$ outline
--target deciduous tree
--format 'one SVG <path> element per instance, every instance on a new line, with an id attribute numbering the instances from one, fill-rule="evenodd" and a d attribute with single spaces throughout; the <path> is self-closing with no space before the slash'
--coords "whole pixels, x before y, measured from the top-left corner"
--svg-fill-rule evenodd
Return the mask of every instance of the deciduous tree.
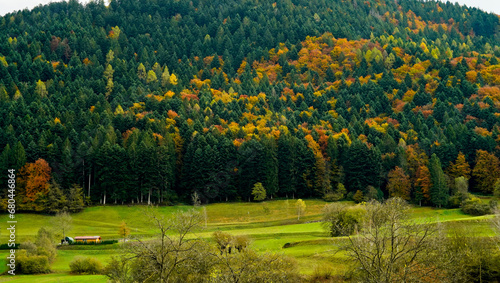
<path id="1" fill-rule="evenodd" d="M 39 198 L 47 194 L 49 189 L 49 181 L 51 177 L 51 169 L 48 163 L 43 159 L 39 159 L 33 163 L 28 163 L 21 168 L 18 175 L 17 181 L 19 188 L 19 195 L 22 199 L 22 204 L 31 203 L 27 205 L 33 206 L 35 201 Z"/>
<path id="2" fill-rule="evenodd" d="M 123 240 L 124 243 L 126 239 L 130 234 L 130 229 L 127 225 L 125 221 L 122 221 L 122 224 L 121 222 L 118 232 L 119 235 Z"/>
<path id="3" fill-rule="evenodd" d="M 299 220 L 301 215 L 302 216 L 305 212 L 306 208 L 306 204 L 305 203 L 302 199 L 298 199 L 296 203 L 296 207 L 298 219 Z"/>
<path id="4" fill-rule="evenodd" d="M 431 176 L 429 169 L 426 165 L 421 165 L 417 170 L 416 174 L 415 193 L 415 199 L 421 206 L 422 202 L 422 201 L 426 202 L 430 201 L 430 188 L 432 187 Z"/>
<path id="5" fill-rule="evenodd" d="M 54 229 L 62 233 L 62 237 L 64 240 L 66 236 L 65 236 L 67 232 L 69 232 L 72 228 L 72 224 L 73 220 L 71 216 L 68 212 L 64 211 L 62 212 L 58 212 L 54 217 L 52 220 L 52 224 Z"/>
<path id="6" fill-rule="evenodd" d="M 485 193 L 493 193 L 494 185 L 497 179 L 500 175 L 500 162 L 498 158 L 494 155 L 486 151 L 482 150 L 477 150 L 476 155 L 475 165 L 472 173 L 475 179 L 476 183 L 476 188 L 481 191 Z"/>
<path id="7" fill-rule="evenodd" d="M 462 176 L 468 179 L 470 179 L 470 175 L 471 171 L 470 167 L 465 158 L 465 155 L 461 152 L 459 152 L 459 153 L 455 162 L 456 163 L 451 163 L 449 169 L 448 168 L 448 173 L 452 179 L 454 179 Z"/>
<path id="8" fill-rule="evenodd" d="M 266 191 L 264 187 L 263 188 L 262 183 L 259 182 L 255 184 L 252 190 L 252 194 L 255 201 L 261 201 L 266 199 Z"/>
<path id="9" fill-rule="evenodd" d="M 387 187 L 391 197 L 399 197 L 405 200 L 410 200 L 410 191 L 411 185 L 410 180 L 408 175 L 406 175 L 403 169 L 397 166 L 396 165 L 395 169 L 391 170 L 388 175 L 388 183 Z"/>
<path id="10" fill-rule="evenodd" d="M 416 223 L 410 219 L 408 211 L 409 207 L 402 198 L 392 198 L 383 203 L 373 201 L 366 205 L 366 215 L 363 221 L 363 229 L 357 236 L 349 236 L 349 244 L 345 247 L 349 256 L 359 269 L 360 280 L 364 282 L 419 282 L 425 279 L 438 280 L 444 275 L 437 271 L 437 265 L 433 260 L 436 253 L 436 228 L 432 225 Z"/>

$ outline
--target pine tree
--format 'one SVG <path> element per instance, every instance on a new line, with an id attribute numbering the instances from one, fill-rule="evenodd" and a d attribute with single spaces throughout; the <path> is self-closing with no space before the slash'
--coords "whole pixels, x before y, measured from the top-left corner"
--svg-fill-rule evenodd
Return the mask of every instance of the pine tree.
<path id="1" fill-rule="evenodd" d="M 448 194 L 449 188 L 448 188 L 444 172 L 443 172 L 440 161 L 436 154 L 434 154 L 431 156 L 429 169 L 431 177 L 432 186 L 430 188 L 430 197 L 431 203 L 435 206 L 440 208 L 447 205 L 449 196 Z"/>
<path id="2" fill-rule="evenodd" d="M 356 139 L 352 144 L 348 151 L 347 159 L 344 166 L 346 178 L 345 184 L 349 192 L 354 192 L 358 190 L 364 191 L 370 184 L 375 187 L 379 187 L 380 169 L 380 156 L 378 156 L 374 149 L 369 149 L 366 144 Z"/>
<path id="3" fill-rule="evenodd" d="M 278 141 L 278 152 L 277 156 L 278 160 L 278 177 L 279 191 L 281 195 L 288 196 L 295 193 L 297 184 L 296 183 L 296 160 L 295 156 L 296 156 L 295 148 L 293 142 L 293 138 L 288 134 L 280 134 Z"/>

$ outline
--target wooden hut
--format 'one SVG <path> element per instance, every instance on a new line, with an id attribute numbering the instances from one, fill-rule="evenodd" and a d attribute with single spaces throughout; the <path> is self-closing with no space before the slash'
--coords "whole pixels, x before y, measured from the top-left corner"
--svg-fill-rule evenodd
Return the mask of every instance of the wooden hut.
<path id="1" fill-rule="evenodd" d="M 102 240 L 100 236 L 75 236 L 74 239 L 76 243 L 100 243 Z"/>

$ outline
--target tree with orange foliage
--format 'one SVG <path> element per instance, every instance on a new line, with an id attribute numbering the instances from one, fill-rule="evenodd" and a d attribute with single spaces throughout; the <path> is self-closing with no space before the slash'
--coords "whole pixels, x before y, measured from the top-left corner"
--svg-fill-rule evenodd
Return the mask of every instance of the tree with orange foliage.
<path id="1" fill-rule="evenodd" d="M 470 179 L 470 175 L 471 171 L 470 167 L 465 158 L 465 155 L 461 152 L 459 152 L 458 156 L 454 164 L 450 162 L 450 165 L 448 169 L 448 174 L 453 180 L 459 177 L 465 177 L 466 179 Z"/>
<path id="2" fill-rule="evenodd" d="M 395 169 L 391 170 L 388 174 L 388 183 L 387 187 L 391 197 L 399 197 L 406 200 L 410 200 L 410 191 L 411 185 L 409 176 L 405 174 L 404 170 L 396 165 Z"/>
<path id="3" fill-rule="evenodd" d="M 317 193 L 322 196 L 325 194 L 330 187 L 329 171 L 327 169 L 327 165 L 324 157 L 322 153 L 319 145 L 310 134 L 304 137 L 308 143 L 308 147 L 312 149 L 315 159 L 315 173 L 314 188 Z"/>
<path id="4" fill-rule="evenodd" d="M 406 167 L 403 166 L 408 172 L 410 178 L 410 182 L 416 191 L 415 185 L 418 179 L 417 174 L 419 167 L 428 165 L 428 157 L 424 151 L 420 148 L 418 144 L 414 144 L 406 147 L 405 153 L 406 157 Z"/>
<path id="5" fill-rule="evenodd" d="M 496 181 L 500 175 L 500 162 L 498 158 L 494 155 L 483 150 L 477 150 L 476 155 L 476 164 L 473 170 L 472 174 L 476 181 L 476 187 L 481 191 L 487 193 L 492 193 Z"/>
<path id="6" fill-rule="evenodd" d="M 428 157 L 424 151 L 420 148 L 418 144 L 415 144 L 407 146 L 406 151 L 406 160 L 408 168 L 406 169 L 409 171 L 410 175 L 411 178 L 414 179 L 416 172 L 421 165 L 424 164 L 428 164 Z"/>
<path id="7" fill-rule="evenodd" d="M 416 174 L 415 193 L 415 200 L 419 202 L 419 205 L 421 205 L 423 200 L 426 202 L 430 200 L 430 189 L 432 185 L 430 172 L 428 167 L 425 165 L 421 165 L 417 170 Z"/>
<path id="8" fill-rule="evenodd" d="M 51 169 L 48 163 L 43 159 L 39 159 L 34 163 L 27 163 L 20 169 L 17 180 L 19 191 L 19 197 L 21 197 L 22 203 L 33 203 L 39 198 L 47 194 L 49 190 L 49 181 L 51 177 Z"/>

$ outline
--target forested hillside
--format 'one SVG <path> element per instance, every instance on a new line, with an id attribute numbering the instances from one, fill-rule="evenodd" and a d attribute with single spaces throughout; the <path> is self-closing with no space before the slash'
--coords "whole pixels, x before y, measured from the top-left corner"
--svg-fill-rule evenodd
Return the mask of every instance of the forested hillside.
<path id="1" fill-rule="evenodd" d="M 332 200 L 347 197 L 359 200 L 395 196 L 426 205 L 455 206 L 469 184 L 472 191 L 490 194 L 500 185 L 500 26 L 499 16 L 447 3 L 410 0 L 327 1 L 323 0 L 224 0 L 119 0 L 113 0 L 107 7 L 101 0 L 83 6 L 75 0 L 9 14 L 0 19 L 0 158 L 0 170 L 17 169 L 17 197 L 21 210 L 55 211 L 64 206 L 80 209 L 82 194 L 94 203 L 167 203 L 190 200 L 195 191 L 203 202 L 251 199 L 253 185 L 261 181 L 268 197 L 322 197 Z M 1 184 L 7 183 L 6 175 L 1 173 Z"/>

